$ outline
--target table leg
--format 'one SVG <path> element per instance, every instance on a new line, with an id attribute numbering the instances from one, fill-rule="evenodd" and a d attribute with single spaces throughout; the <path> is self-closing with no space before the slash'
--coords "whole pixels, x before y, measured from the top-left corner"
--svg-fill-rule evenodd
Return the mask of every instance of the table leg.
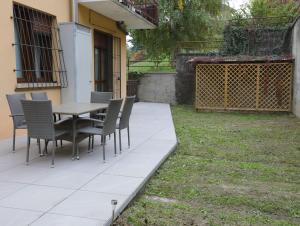
<path id="1" fill-rule="evenodd" d="M 73 115 L 73 121 L 72 119 L 73 127 L 72 125 L 73 132 L 72 130 L 73 134 L 72 132 L 73 139 L 72 156 L 72 160 L 75 160 L 76 158 L 75 154 L 76 152 L 77 147 L 76 142 L 76 134 L 77 136 L 76 132 L 77 116 L 75 115 Z"/>

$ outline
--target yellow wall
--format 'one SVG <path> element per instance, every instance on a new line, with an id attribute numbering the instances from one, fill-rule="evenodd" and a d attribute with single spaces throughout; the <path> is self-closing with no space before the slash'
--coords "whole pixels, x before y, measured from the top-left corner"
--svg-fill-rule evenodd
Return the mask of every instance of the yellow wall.
<path id="1" fill-rule="evenodd" d="M 5 95 L 15 93 L 16 83 L 16 73 L 13 71 L 16 67 L 15 62 L 16 64 L 15 50 L 12 44 L 14 41 L 14 25 L 11 16 L 13 16 L 13 1 L 9 0 L 0 0 L 0 13 L 1 17 L 0 24 L 1 35 L 0 44 L 0 110 L 0 139 L 11 137 L 12 133 L 12 121 L 9 117 L 10 111 L 6 99 Z M 56 16 L 58 21 L 61 22 L 70 21 L 71 17 L 71 2 L 68 0 L 53 0 L 49 1 L 43 0 L 16 0 L 15 2 L 23 4 L 27 6 L 47 12 Z M 60 102 L 60 89 L 53 89 L 51 90 L 47 90 L 49 97 L 55 104 Z M 29 94 L 33 90 L 26 92 L 29 99 Z M 17 91 L 19 92 L 23 92 L 25 91 Z"/>
<path id="2" fill-rule="evenodd" d="M 126 35 L 116 27 L 116 22 L 108 18 L 96 13 L 93 11 L 81 5 L 79 7 L 79 23 L 87 26 L 92 28 L 94 30 L 98 30 L 112 35 L 121 39 L 121 95 L 122 97 L 126 96 Z"/>
<path id="3" fill-rule="evenodd" d="M 16 85 L 16 75 L 14 71 L 16 62 L 15 50 L 12 44 L 14 41 L 14 26 L 11 17 L 13 13 L 13 0 L 0 0 L 0 13 L 1 17 L 0 24 L 1 35 L 0 44 L 0 117 L 0 139 L 10 138 L 12 134 L 12 121 L 9 117 L 10 112 L 5 95 L 17 92 L 26 92 L 28 99 L 31 91 L 33 90 L 21 91 L 15 91 Z M 116 26 L 114 21 L 99 15 L 96 16 L 95 23 L 94 25 L 90 24 L 90 17 L 91 11 L 85 7 L 79 6 L 79 13 L 80 23 L 104 32 L 112 34 L 114 36 L 121 38 L 122 48 L 122 63 L 121 88 L 123 98 L 126 94 L 126 38 L 125 34 L 119 31 Z M 70 0 L 16 0 L 15 2 L 49 13 L 56 16 L 58 23 L 71 21 L 71 12 L 72 6 Z M 53 102 L 55 104 L 60 102 L 60 89 L 48 89 L 47 92 L 49 97 Z"/>

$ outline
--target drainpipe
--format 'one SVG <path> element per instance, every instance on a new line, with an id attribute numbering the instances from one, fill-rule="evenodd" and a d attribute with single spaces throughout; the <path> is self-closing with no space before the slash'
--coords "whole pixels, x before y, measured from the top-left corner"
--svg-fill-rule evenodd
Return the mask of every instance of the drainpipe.
<path id="1" fill-rule="evenodd" d="M 72 22 L 77 23 L 78 23 L 78 0 L 73 0 L 72 3 Z"/>

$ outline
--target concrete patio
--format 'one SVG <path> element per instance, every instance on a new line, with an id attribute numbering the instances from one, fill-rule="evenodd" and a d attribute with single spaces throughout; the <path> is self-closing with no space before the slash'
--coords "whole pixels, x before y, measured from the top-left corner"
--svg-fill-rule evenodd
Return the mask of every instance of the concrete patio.
<path id="1" fill-rule="evenodd" d="M 113 139 L 108 141 L 107 150 L 107 163 L 103 163 L 99 137 L 95 139 L 96 143 L 93 152 L 87 154 L 87 142 L 81 142 L 80 147 L 80 160 L 71 161 L 71 144 L 65 142 L 63 147 L 57 151 L 55 168 L 50 168 L 50 157 L 39 157 L 37 145 L 32 141 L 31 157 L 30 166 L 25 166 L 26 136 L 17 138 L 16 154 L 11 152 L 11 140 L 0 141 L 0 226 L 23 226 L 27 225 L 40 226 L 93 226 L 108 225 L 111 221 L 112 211 L 111 200 L 116 199 L 118 203 L 116 210 L 116 214 L 120 213 L 136 195 L 155 171 L 175 148 L 177 141 L 169 105 L 149 103 L 138 103 L 134 105 L 131 121 L 131 148 L 127 149 L 127 134 L 125 130 L 122 135 L 123 141 L 123 153 L 114 158 L 113 151 Z"/>

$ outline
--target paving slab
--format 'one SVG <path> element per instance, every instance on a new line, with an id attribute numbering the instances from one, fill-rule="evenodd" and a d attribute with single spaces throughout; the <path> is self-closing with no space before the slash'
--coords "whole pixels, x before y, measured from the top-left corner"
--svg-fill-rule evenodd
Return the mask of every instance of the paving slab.
<path id="1" fill-rule="evenodd" d="M 111 200 L 115 199 L 118 200 L 118 207 L 124 203 L 127 197 L 126 195 L 121 195 L 101 193 L 85 191 L 77 191 L 69 197 L 63 202 L 62 202 L 51 210 L 50 213 L 66 215 L 71 216 L 80 217 L 92 219 L 106 220 L 110 218 L 112 213 Z"/>
<path id="2" fill-rule="evenodd" d="M 111 194 L 127 195 L 131 195 L 136 189 L 143 181 L 143 178 L 130 177 L 126 176 L 117 176 L 113 175 L 101 174 L 95 178 L 90 182 L 81 188 L 81 190 L 91 191 L 96 192 Z"/>
<path id="3" fill-rule="evenodd" d="M 71 160 L 72 143 L 63 142 L 63 146 L 58 148 L 56 154 L 55 168 L 50 168 L 51 156 L 39 157 L 37 144 L 33 139 L 30 152 L 30 166 L 25 166 L 26 146 L 26 136 L 17 136 L 16 145 L 16 153 L 11 153 L 11 139 L 0 141 L 0 226 L 23 226 L 27 225 L 40 226 L 92 226 L 109 225 L 112 219 L 112 211 L 111 200 L 117 200 L 118 204 L 115 212 L 115 216 L 121 213 L 165 160 L 176 148 L 177 141 L 170 108 L 168 104 L 144 103 L 135 103 L 130 121 L 131 131 L 131 147 L 129 148 L 127 142 L 127 130 L 122 131 L 122 152 L 120 153 L 118 148 L 118 155 L 114 157 L 113 138 L 107 140 L 107 161 L 103 164 L 102 157 L 102 148 L 100 144 L 100 137 L 95 137 L 95 146 L 91 153 L 87 150 L 88 144 L 87 139 L 79 144 L 80 160 Z"/>
<path id="4" fill-rule="evenodd" d="M 97 226 L 102 225 L 106 222 L 100 220 L 90 219 L 77 217 L 60 215 L 56 214 L 45 214 L 37 220 L 31 224 L 29 225 L 34 226 L 81 226 Z"/>
<path id="5" fill-rule="evenodd" d="M 42 212 L 32 211 L 23 210 L 19 209 L 8 208 L 0 207 L 0 225 L 3 226 L 26 226 L 30 225 L 31 222 L 38 218 L 42 215 Z"/>
<path id="6" fill-rule="evenodd" d="M 70 195 L 70 194 L 75 191 L 71 190 L 45 186 L 28 185 L 22 189 L 20 189 L 14 193 L 9 195 L 5 198 L 0 201 L 0 206 L 5 207 L 21 209 L 25 210 L 40 211 L 44 212 L 50 209 L 56 205 Z"/>

